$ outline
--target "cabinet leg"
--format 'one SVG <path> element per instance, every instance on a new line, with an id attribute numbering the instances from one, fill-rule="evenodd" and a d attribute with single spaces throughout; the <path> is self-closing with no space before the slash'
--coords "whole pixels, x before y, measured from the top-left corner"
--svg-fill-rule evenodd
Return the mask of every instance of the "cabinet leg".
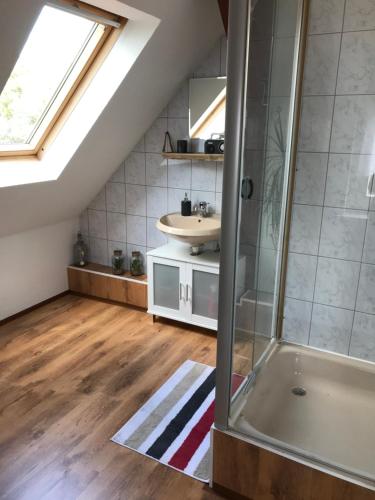
<path id="1" fill-rule="evenodd" d="M 157 320 L 157 317 L 154 313 L 152 317 L 153 317 L 153 322 L 154 324 Z"/>

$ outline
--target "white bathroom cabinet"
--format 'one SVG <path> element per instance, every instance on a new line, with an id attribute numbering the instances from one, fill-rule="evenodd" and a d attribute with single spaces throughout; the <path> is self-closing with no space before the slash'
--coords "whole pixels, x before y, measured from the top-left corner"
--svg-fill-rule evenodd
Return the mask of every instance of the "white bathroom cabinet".
<path id="1" fill-rule="evenodd" d="M 217 329 L 219 275 L 219 253 L 211 251 L 205 252 L 198 256 L 190 256 L 190 247 L 176 243 L 170 243 L 147 253 L 148 283 L 148 312 L 156 316 L 164 317 L 215 330 Z"/>

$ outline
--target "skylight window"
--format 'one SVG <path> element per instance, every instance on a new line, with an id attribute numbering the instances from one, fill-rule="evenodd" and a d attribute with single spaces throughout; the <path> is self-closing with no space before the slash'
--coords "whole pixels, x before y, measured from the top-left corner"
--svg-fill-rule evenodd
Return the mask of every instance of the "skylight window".
<path id="1" fill-rule="evenodd" d="M 61 2 L 61 4 L 49 4 L 43 7 L 33 27 L 7 82 L 0 95 L 0 155 L 23 154 L 34 154 L 38 152 L 50 131 L 90 67 L 111 31 L 120 25 L 109 13 L 107 18 L 93 8 L 87 11 L 86 4 L 79 3 Z"/>

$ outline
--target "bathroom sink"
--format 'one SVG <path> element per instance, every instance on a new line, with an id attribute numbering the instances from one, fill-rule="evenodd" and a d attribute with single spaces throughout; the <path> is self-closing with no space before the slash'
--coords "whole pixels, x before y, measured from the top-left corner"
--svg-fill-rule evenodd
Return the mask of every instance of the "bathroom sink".
<path id="1" fill-rule="evenodd" d="M 201 217 L 196 215 L 188 216 L 183 216 L 178 213 L 173 213 L 162 216 L 157 222 L 156 226 L 160 231 L 173 238 L 191 245 L 193 247 L 197 247 L 207 242 L 211 241 L 220 240 L 221 222 L 220 217 L 216 215 L 212 215 L 208 217 Z"/>

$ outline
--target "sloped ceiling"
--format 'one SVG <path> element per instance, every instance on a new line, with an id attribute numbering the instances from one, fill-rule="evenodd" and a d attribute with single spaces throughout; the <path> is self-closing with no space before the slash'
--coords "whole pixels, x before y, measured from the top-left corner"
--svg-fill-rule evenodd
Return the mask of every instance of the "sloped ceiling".
<path id="1" fill-rule="evenodd" d="M 37 227 L 58 222 L 78 214 L 84 209 L 170 100 L 179 85 L 210 50 L 224 32 L 216 0 L 123 0 L 126 4 L 159 18 L 161 22 L 151 39 L 127 75 L 125 79 L 57 181 L 33 184 L 0 189 L 0 237 Z M 0 31 L 0 89 L 5 82 L 28 33 L 31 24 L 44 2 L 40 0 L 7 0 L 1 2 Z"/>

